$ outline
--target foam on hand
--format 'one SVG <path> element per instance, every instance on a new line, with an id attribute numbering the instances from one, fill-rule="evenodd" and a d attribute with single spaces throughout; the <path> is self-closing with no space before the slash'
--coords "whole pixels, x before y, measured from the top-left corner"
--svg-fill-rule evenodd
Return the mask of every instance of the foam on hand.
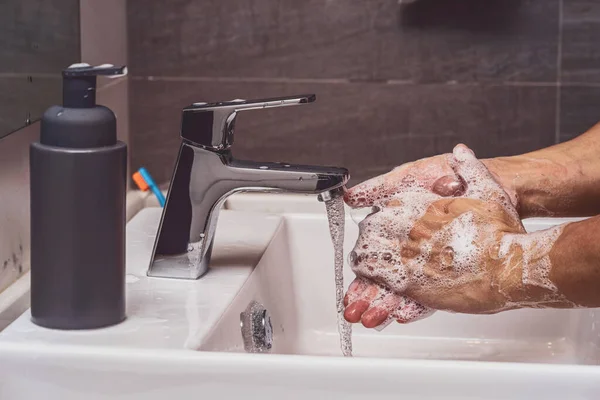
<path id="1" fill-rule="evenodd" d="M 522 281 L 524 285 L 534 286 L 546 289 L 553 292 L 559 291 L 556 286 L 550 279 L 551 263 L 549 254 L 552 247 L 564 229 L 564 225 L 560 225 L 549 229 L 525 235 L 521 235 L 507 234 L 502 238 L 499 253 L 500 257 L 506 257 L 510 248 L 514 246 L 520 247 L 523 253 L 522 264 Z"/>
<path id="2" fill-rule="evenodd" d="M 449 289 L 481 281 L 482 274 L 490 274 L 483 266 L 494 250 L 502 264 L 514 264 L 509 250 L 515 246 L 522 248 L 522 283 L 556 291 L 556 287 L 550 280 L 551 263 L 548 254 L 562 230 L 562 226 L 531 234 L 526 234 L 516 210 L 509 197 L 487 169 L 466 146 L 457 145 L 452 154 L 444 155 L 456 176 L 445 175 L 432 185 L 409 175 L 394 183 L 395 191 L 390 191 L 390 183 L 384 179 L 374 179 L 372 185 L 363 185 L 348 196 L 351 203 L 373 205 L 377 211 L 359 223 L 360 234 L 350 258 L 350 265 L 357 275 L 379 284 L 379 295 L 371 302 L 371 307 L 385 308 L 390 316 L 379 328 L 383 328 L 394 319 L 404 322 L 411 322 L 431 315 L 434 311 L 406 296 L 405 292 L 418 291 L 423 288 L 430 292 L 439 290 L 441 297 Z M 478 213 L 466 210 L 451 220 L 445 220 L 443 207 L 451 197 L 479 200 L 481 209 Z M 482 219 L 487 207 L 487 211 L 504 212 L 509 233 L 498 231 L 498 227 Z M 507 297 L 502 309 L 516 308 L 530 304 L 517 304 Z M 442 170 L 436 171 L 426 171 L 431 177 Z M 393 294 L 395 301 L 383 302 Z"/>

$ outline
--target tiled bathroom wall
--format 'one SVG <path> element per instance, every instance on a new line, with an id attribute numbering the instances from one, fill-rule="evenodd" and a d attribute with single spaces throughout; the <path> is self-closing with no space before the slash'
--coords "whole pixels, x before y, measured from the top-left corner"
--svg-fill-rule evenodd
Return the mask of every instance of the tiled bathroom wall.
<path id="1" fill-rule="evenodd" d="M 79 35 L 79 0 L 2 0 L 0 4 L 0 138 L 38 119 L 50 103 L 61 99 L 60 68 L 79 55 L 80 40 Z"/>
<path id="2" fill-rule="evenodd" d="M 562 141 L 580 133 L 600 119 L 600 49 L 600 3 L 593 0 L 423 0 L 401 5 L 397 0 L 258 0 L 243 2 L 231 0 L 128 0 L 127 16 L 129 48 L 132 167 L 146 166 L 159 182 L 169 180 L 179 142 L 178 133 L 182 108 L 192 102 L 309 93 L 317 93 L 316 104 L 239 114 L 233 153 L 241 158 L 348 166 L 355 182 L 386 171 L 397 164 L 451 150 L 456 143 L 465 142 L 483 157 L 521 153 Z"/>
<path id="3" fill-rule="evenodd" d="M 35 123 L 0 139 L 0 242 L 0 292 L 29 270 L 30 229 L 29 220 L 29 144 L 39 138 L 40 123 Z M 93 65 L 107 62 L 116 63 L 127 63 L 127 53 L 125 1 L 117 0 L 105 0 L 101 2 L 94 0 L 77 0 L 74 5 L 64 1 L 57 7 L 51 8 L 46 1 L 39 7 L 40 21 L 44 21 L 48 16 L 47 10 L 75 7 L 74 15 L 80 20 L 76 25 L 82 29 L 64 41 L 66 47 L 72 42 L 77 43 L 78 49 L 75 54 L 52 54 L 52 65 L 44 65 L 45 70 L 57 76 L 48 78 L 58 90 L 60 102 L 61 85 L 60 71 L 71 63 L 82 61 Z M 119 136 L 121 140 L 128 141 L 128 85 L 126 79 L 111 80 L 101 79 L 99 83 L 97 102 L 111 108 L 116 113 Z M 24 71 L 27 65 L 37 66 L 35 58 L 24 64 L 17 63 L 3 53 L 2 42 L 5 38 L 0 35 L 0 60 L 13 62 L 12 68 L 16 71 Z M 31 89 L 31 97 L 14 94 L 24 105 L 39 104 L 41 113 L 48 107 L 47 100 L 36 103 L 35 90 Z M 25 41 L 40 36 L 40 32 L 34 31 L 29 34 L 21 32 Z M 16 83 L 11 81 L 6 90 L 14 92 L 22 89 Z M 51 21 L 57 32 L 60 32 L 61 17 Z M 42 24 L 37 28 L 43 32 L 49 28 Z M 62 24 L 69 24 L 68 15 Z M 0 32 L 7 27 L 0 24 Z M 35 6 L 28 11 L 36 13 Z M 38 56 L 37 63 L 43 64 Z M 0 21 L 5 16 L 0 14 Z M 7 65 L 0 63 L 2 68 Z M 7 107 L 4 103 L 0 107 Z"/>
<path id="4" fill-rule="evenodd" d="M 29 270 L 29 144 L 39 137 L 39 123 L 34 123 L 22 129 L 26 125 L 38 119 L 50 103 L 61 100 L 61 88 L 60 69 L 78 57 L 80 52 L 79 21 L 79 0 L 53 0 L 49 1 L 31 0 L 22 1 L 8 0 L 0 3 L 0 137 L 4 136 L 0 141 L 0 254 L 0 292 Z"/>
<path id="5" fill-rule="evenodd" d="M 35 123 L 0 140 L 0 195 L 0 292 L 29 270 L 30 237 L 29 212 L 29 144 L 39 138 L 39 123 Z"/>
<path id="6" fill-rule="evenodd" d="M 119 65 L 126 65 L 128 58 L 127 51 L 126 0 L 80 0 L 81 52 L 81 60 L 91 65 L 98 65 L 108 63 Z M 97 102 L 111 108 L 117 117 L 117 131 L 119 140 L 129 142 L 128 80 L 128 79 L 127 75 L 126 77 L 115 79 L 98 78 L 98 89 Z"/>

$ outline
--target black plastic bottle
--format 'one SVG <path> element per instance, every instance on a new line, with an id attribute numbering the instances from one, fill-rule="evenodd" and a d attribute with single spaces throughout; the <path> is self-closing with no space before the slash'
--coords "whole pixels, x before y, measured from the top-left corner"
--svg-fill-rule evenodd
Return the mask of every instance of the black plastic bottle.
<path id="1" fill-rule="evenodd" d="M 127 149 L 124 143 L 117 140 L 116 117 L 109 108 L 96 104 L 96 76 L 101 75 L 123 75 L 126 67 L 103 66 L 92 67 L 85 64 L 71 67 L 63 71 L 63 106 L 53 106 L 44 113 L 41 122 L 40 141 L 32 144 L 30 148 L 31 244 L 31 307 L 32 321 L 39 326 L 57 329 L 91 329 L 117 324 L 125 319 L 125 206 L 127 163 Z"/>

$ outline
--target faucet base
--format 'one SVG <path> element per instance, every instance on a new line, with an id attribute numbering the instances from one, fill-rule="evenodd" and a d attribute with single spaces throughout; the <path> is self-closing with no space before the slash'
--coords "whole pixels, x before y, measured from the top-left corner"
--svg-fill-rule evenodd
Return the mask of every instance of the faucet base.
<path id="1" fill-rule="evenodd" d="M 235 159 L 231 152 L 236 114 L 242 111 L 309 103 L 315 100 L 315 95 L 302 95 L 275 98 L 212 103 L 196 103 L 184 109 L 181 128 L 181 144 L 158 231 L 147 276 L 192 279 L 197 279 L 207 272 L 212 243 L 215 233 L 218 212 L 227 197 L 233 193 L 245 191 L 263 191 L 305 193 L 317 195 L 323 193 L 320 199 L 324 201 L 342 193 L 350 177 L 346 168 L 289 164 L 285 163 L 248 161 Z"/>
<path id="2" fill-rule="evenodd" d="M 212 252 L 212 242 L 208 249 L 205 257 L 202 257 L 202 241 L 189 245 L 189 252 L 175 255 L 156 255 L 154 258 L 153 267 L 147 271 L 147 276 L 151 277 L 168 278 L 195 280 L 199 279 L 207 273 L 209 269 L 209 265 L 208 261 Z"/>

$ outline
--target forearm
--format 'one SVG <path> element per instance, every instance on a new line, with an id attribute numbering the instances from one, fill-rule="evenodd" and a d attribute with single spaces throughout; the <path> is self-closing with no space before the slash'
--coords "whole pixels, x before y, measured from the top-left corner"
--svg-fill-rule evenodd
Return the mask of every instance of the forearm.
<path id="1" fill-rule="evenodd" d="M 600 247 L 598 243 L 600 236 L 600 215 L 580 222 L 567 224 L 550 252 L 551 268 L 549 278 L 556 286 L 558 293 L 562 294 L 569 301 L 579 306 L 590 307 L 600 307 Z"/>
<path id="2" fill-rule="evenodd" d="M 519 156 L 494 158 L 483 161 L 504 187 L 513 192 L 517 199 L 517 207 L 522 218 L 537 216 L 587 216 L 600 214 L 600 123 L 582 135 L 570 141 Z"/>

